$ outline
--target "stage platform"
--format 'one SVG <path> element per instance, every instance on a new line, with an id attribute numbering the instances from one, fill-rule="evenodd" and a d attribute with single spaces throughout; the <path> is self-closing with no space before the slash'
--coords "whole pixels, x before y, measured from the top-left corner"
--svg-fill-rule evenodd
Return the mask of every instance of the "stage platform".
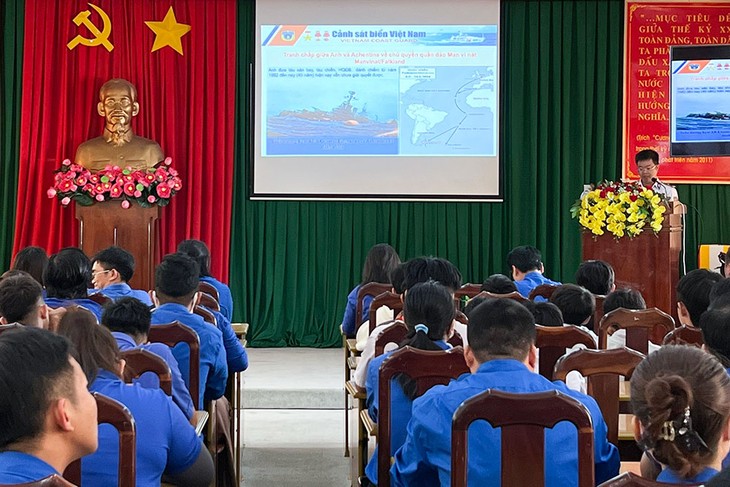
<path id="1" fill-rule="evenodd" d="M 344 457 L 343 402 L 343 350 L 337 349 L 280 348 L 271 349 L 247 349 L 249 356 L 249 369 L 244 373 L 243 400 L 244 409 L 243 418 L 243 485 L 247 487 L 284 487 L 288 486 L 335 487 L 349 486 L 349 459 Z"/>

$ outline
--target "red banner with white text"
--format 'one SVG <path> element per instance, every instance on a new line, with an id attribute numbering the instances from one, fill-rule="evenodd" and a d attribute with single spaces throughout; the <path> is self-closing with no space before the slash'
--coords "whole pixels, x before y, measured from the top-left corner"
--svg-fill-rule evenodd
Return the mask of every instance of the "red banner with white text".
<path id="1" fill-rule="evenodd" d="M 205 241 L 211 249 L 213 274 L 226 281 L 228 277 L 233 166 L 233 148 L 236 59 L 236 0 L 94 0 L 92 4 L 81 0 L 26 0 L 17 220 L 14 247 L 15 252 L 28 245 L 39 245 L 51 253 L 63 247 L 77 245 L 77 226 L 72 205 L 63 209 L 58 201 L 47 198 L 46 191 L 53 183 L 53 173 L 65 158 L 73 159 L 79 143 L 102 134 L 104 119 L 97 113 L 98 93 L 102 83 L 112 78 L 125 78 L 136 86 L 140 111 L 131 124 L 135 134 L 157 141 L 165 154 L 171 158 L 183 181 L 183 188 L 161 213 L 161 249 L 163 253 L 173 252 L 180 240 L 193 237 Z"/>

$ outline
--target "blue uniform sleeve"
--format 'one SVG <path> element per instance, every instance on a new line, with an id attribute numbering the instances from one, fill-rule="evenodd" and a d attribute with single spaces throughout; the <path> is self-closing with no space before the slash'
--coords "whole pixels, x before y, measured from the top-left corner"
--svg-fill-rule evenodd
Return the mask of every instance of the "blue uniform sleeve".
<path id="1" fill-rule="evenodd" d="M 166 345 L 159 343 L 153 343 L 145 346 L 149 351 L 161 357 L 170 367 L 172 379 L 172 398 L 174 402 L 188 419 L 192 418 L 194 411 L 193 403 L 190 394 L 180 371 L 179 365 L 172 353 L 171 349 Z"/>
<path id="2" fill-rule="evenodd" d="M 428 460 L 428 456 L 425 449 L 428 444 L 428 439 L 425 434 L 424 426 L 421 417 L 428 422 L 428 413 L 423 417 L 424 411 L 414 403 L 413 414 L 407 426 L 407 436 L 404 444 L 397 451 L 394 456 L 394 461 L 390 471 L 391 475 L 391 485 L 398 487 L 441 485 L 437 470 Z"/>
<path id="3" fill-rule="evenodd" d="M 374 421 L 378 422 L 378 410 L 379 372 L 379 367 L 383 360 L 372 359 L 368 365 L 368 369 L 366 381 L 366 405 L 370 416 Z"/>
<path id="4" fill-rule="evenodd" d="M 224 395 L 227 381 L 228 373 L 225 351 L 222 341 L 220 339 L 213 343 L 210 351 L 212 360 L 211 368 L 209 372 L 204 395 L 206 400 L 218 399 Z"/>
<path id="5" fill-rule="evenodd" d="M 229 287 L 221 282 L 221 286 L 218 288 L 219 296 L 219 305 L 220 305 L 222 314 L 230 321 L 232 321 L 233 311 L 233 301 L 231 292 Z"/>
<path id="6" fill-rule="evenodd" d="M 355 319 L 357 295 L 360 286 L 356 286 L 349 294 L 347 298 L 347 303 L 342 322 L 342 327 L 343 331 L 348 337 L 352 337 L 355 335 L 356 327 L 356 319 Z"/>
<path id="7" fill-rule="evenodd" d="M 223 342 L 225 349 L 227 364 L 229 373 L 238 372 L 248 369 L 248 361 L 247 352 L 233 330 L 230 321 L 221 313 L 212 311 L 216 318 L 217 326 L 223 336 Z"/>
<path id="8" fill-rule="evenodd" d="M 617 447 L 608 441 L 607 436 L 607 426 L 597 405 L 589 409 L 592 414 L 594 426 L 594 440 L 595 450 L 594 454 L 595 470 L 595 476 L 596 486 L 618 475 L 620 467 L 620 459 Z"/>
<path id="9" fill-rule="evenodd" d="M 195 431 L 189 420 L 184 417 L 181 411 L 168 400 L 167 403 L 167 417 L 169 418 L 168 443 L 168 454 L 165 472 L 169 474 L 175 474 L 183 471 L 190 467 L 197 459 L 202 447 L 202 441 L 195 433 Z"/>

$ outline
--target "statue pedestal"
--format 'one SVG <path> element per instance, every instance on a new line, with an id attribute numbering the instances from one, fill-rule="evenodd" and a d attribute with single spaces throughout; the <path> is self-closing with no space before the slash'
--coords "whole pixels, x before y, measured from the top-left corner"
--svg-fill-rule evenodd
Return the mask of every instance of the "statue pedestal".
<path id="1" fill-rule="evenodd" d="M 136 265 L 133 278 L 129 283 L 132 288 L 146 290 L 154 289 L 154 269 L 159 256 L 159 239 L 158 220 L 160 213 L 160 207 L 144 208 L 133 202 L 128 210 L 121 208 L 119 200 L 98 202 L 90 206 L 76 205 L 76 217 L 79 221 L 79 245 L 83 252 L 91 258 L 99 251 L 111 246 L 119 246 L 130 252 L 134 256 Z"/>

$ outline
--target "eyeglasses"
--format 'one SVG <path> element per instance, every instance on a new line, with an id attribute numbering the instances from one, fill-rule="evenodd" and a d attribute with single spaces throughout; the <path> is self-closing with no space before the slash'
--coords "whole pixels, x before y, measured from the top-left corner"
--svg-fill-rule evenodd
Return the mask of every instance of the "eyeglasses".
<path id="1" fill-rule="evenodd" d="M 650 171 L 656 168 L 659 165 L 653 164 L 650 165 L 646 166 L 638 166 L 638 168 L 639 172 L 643 172 Z"/>
<path id="2" fill-rule="evenodd" d="M 112 270 L 102 270 L 100 271 L 92 271 L 91 275 L 94 277 L 99 274 L 110 272 Z"/>

